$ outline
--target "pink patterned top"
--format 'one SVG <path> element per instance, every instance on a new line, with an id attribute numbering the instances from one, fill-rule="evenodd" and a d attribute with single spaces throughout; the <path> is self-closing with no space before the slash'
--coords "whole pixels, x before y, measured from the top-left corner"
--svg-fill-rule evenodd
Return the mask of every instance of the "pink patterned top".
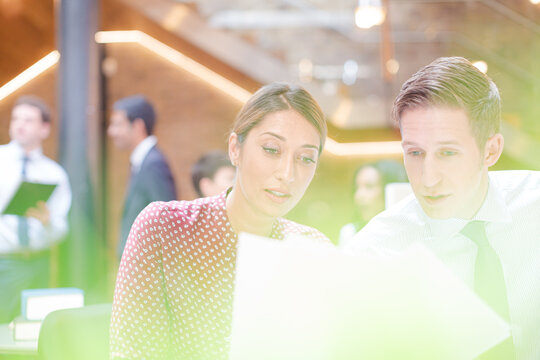
<path id="1" fill-rule="evenodd" d="M 188 201 L 153 202 L 138 215 L 131 229 L 122 258 L 116 282 L 110 332 L 111 358 L 162 359 L 198 360 L 203 359 L 219 360 L 227 358 L 229 349 L 228 338 L 231 330 L 233 293 L 237 244 L 237 235 L 233 230 L 227 216 L 225 207 L 226 191 L 217 196 Z M 271 235 L 274 239 L 282 239 L 288 234 L 302 234 L 319 241 L 330 242 L 323 234 L 312 228 L 281 218 L 275 222 Z"/>

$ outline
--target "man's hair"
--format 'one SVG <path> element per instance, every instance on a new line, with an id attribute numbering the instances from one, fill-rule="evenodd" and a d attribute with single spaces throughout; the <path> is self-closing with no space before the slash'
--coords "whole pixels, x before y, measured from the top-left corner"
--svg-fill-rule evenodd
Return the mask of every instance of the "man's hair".
<path id="1" fill-rule="evenodd" d="M 479 147 L 483 147 L 489 137 L 500 131 L 501 113 L 500 96 L 497 88 L 493 81 L 474 66 L 471 62 L 461 57 L 442 57 L 422 68 L 404 83 L 394 103 L 392 113 L 394 119 L 401 128 L 401 118 L 404 112 L 411 109 L 438 106 L 461 109 L 465 111 L 468 117 L 473 134 Z"/>
<path id="2" fill-rule="evenodd" d="M 141 95 L 135 95 L 126 97 L 119 100 L 114 103 L 113 108 L 115 110 L 121 111 L 125 111 L 128 119 L 132 124 L 137 118 L 143 120 L 147 134 L 148 135 L 152 135 L 154 129 L 156 118 L 154 109 L 152 105 L 145 96 Z"/>
<path id="3" fill-rule="evenodd" d="M 203 197 L 200 187 L 200 181 L 205 178 L 213 179 L 216 173 L 220 168 L 225 167 L 233 167 L 228 156 L 224 151 L 215 150 L 207 153 L 200 158 L 194 165 L 191 170 L 191 173 L 193 185 L 199 197 Z"/>
<path id="4" fill-rule="evenodd" d="M 40 112 L 43 123 L 51 123 L 51 113 L 50 109 L 46 103 L 40 98 L 36 96 L 32 95 L 23 95 L 18 98 L 15 103 L 14 107 L 21 105 L 26 105 L 31 106 L 37 108 Z"/>

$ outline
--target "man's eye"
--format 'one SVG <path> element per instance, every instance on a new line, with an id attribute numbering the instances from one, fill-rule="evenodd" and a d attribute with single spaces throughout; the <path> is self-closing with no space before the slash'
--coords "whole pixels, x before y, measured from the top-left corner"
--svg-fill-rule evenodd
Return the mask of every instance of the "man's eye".
<path id="1" fill-rule="evenodd" d="M 313 164 L 317 162 L 312 158 L 308 156 L 301 156 L 301 160 L 305 163 L 309 164 Z"/>
<path id="2" fill-rule="evenodd" d="M 418 156 L 422 155 L 422 152 L 417 150 L 413 150 L 415 151 L 409 151 L 408 154 L 412 156 Z"/>
<path id="3" fill-rule="evenodd" d="M 457 152 L 456 151 L 446 150 L 447 151 L 442 151 L 442 155 L 445 156 L 453 156 L 457 154 Z"/>

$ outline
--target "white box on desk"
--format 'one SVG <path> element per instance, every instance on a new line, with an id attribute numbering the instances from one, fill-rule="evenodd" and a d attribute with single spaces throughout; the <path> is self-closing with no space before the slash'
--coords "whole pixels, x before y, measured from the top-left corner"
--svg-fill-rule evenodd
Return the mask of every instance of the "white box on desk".
<path id="1" fill-rule="evenodd" d="M 53 311 L 63 309 L 80 307 L 84 306 L 84 294 L 83 290 L 76 288 L 49 288 L 45 289 L 33 289 L 23 290 L 21 293 L 21 310 L 23 318 L 29 320 L 43 320 L 47 314 Z"/>
<path id="2" fill-rule="evenodd" d="M 39 332 L 41 327 L 42 321 L 38 320 L 27 320 L 22 316 L 18 316 L 10 323 L 9 327 L 13 333 L 13 339 L 16 341 L 33 341 L 38 340 L 39 336 Z"/>

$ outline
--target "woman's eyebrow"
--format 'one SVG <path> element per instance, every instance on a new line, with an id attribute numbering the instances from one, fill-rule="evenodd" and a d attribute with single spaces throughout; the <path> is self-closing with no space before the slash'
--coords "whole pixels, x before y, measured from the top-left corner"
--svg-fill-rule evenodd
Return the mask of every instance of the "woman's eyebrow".
<path id="1" fill-rule="evenodd" d="M 260 135 L 269 135 L 277 138 L 281 140 L 282 141 L 286 142 L 287 140 L 286 138 L 282 136 L 272 132 L 265 132 Z M 309 144 L 305 144 L 301 146 L 305 148 L 312 148 L 318 151 L 319 149 L 319 147 L 315 145 Z"/>

